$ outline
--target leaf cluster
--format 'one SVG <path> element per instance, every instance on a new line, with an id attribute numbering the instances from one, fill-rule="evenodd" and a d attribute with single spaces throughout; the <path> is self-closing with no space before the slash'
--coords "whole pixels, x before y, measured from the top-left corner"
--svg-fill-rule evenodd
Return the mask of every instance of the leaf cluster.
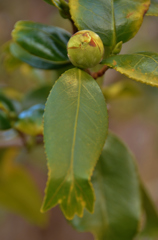
<path id="1" fill-rule="evenodd" d="M 141 182 L 134 158 L 128 149 L 117 136 L 108 131 L 108 121 L 107 100 L 115 98 L 130 89 L 130 94 L 135 95 L 137 91 L 127 84 L 119 83 L 108 88 L 100 87 L 96 80 L 101 77 L 110 67 L 134 80 L 153 86 L 158 86 L 158 54 L 144 51 L 135 53 L 119 54 L 123 44 L 133 38 L 139 30 L 145 15 L 152 16 L 158 16 L 158 2 L 154 0 L 135 0 L 131 1 L 123 0 L 118 1 L 114 0 L 69 0 L 69 4 L 64 0 L 44 0 L 48 3 L 58 8 L 61 15 L 71 21 L 73 33 L 79 30 L 91 30 L 99 35 L 104 45 L 105 53 L 102 61 L 97 67 L 97 72 L 93 69 L 82 69 L 74 67 L 67 56 L 67 44 L 72 34 L 63 29 L 29 21 L 18 21 L 12 33 L 12 40 L 8 52 L 14 58 L 24 62 L 35 68 L 47 70 L 67 69 L 54 84 L 52 88 L 45 86 L 27 94 L 18 108 L 16 102 L 0 92 L 0 129 L 5 130 L 13 128 L 20 134 L 33 136 L 44 135 L 44 142 L 48 164 L 48 178 L 44 201 L 40 211 L 44 212 L 59 204 L 64 215 L 78 231 L 91 231 L 97 240 L 129 240 L 137 237 L 158 235 L 158 216 L 151 200 Z M 146 220 L 145 224 L 140 228 L 144 212 Z M 44 112 L 44 123 L 42 126 L 42 118 Z"/>

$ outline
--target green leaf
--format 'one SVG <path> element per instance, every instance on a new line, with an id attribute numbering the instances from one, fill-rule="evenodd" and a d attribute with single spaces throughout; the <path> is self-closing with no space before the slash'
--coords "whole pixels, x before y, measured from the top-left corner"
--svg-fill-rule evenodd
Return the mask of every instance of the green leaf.
<path id="1" fill-rule="evenodd" d="M 46 216 L 40 213 L 41 196 L 36 185 L 31 177 L 27 171 L 22 166 L 18 165 L 13 162 L 18 155 L 20 150 L 13 148 L 9 148 L 11 149 L 1 150 L 0 153 L 1 158 L 0 159 L 0 205 L 6 209 L 21 215 L 27 219 L 31 222 L 38 225 L 44 225 L 46 218 Z"/>
<path id="2" fill-rule="evenodd" d="M 9 119 L 7 115 L 4 111 L 0 110 L 0 130 L 6 130 L 11 128 L 11 124 Z"/>
<path id="3" fill-rule="evenodd" d="M 151 3 L 148 11 L 146 15 L 149 16 L 158 16 L 158 0 L 151 0 Z"/>
<path id="4" fill-rule="evenodd" d="M 115 69 L 117 71 L 137 81 L 139 81 L 143 83 L 148 84 L 152 86 L 158 86 L 158 55 L 157 53 L 145 52 L 137 52 L 139 53 L 120 55 L 114 56 L 109 58 L 102 61 L 102 64 L 105 64 L 110 67 Z"/>
<path id="5" fill-rule="evenodd" d="M 61 3 L 60 0 L 43 0 L 46 2 L 51 5 L 55 6 L 56 7 L 60 10 L 62 8 L 60 7 Z"/>
<path id="6" fill-rule="evenodd" d="M 141 93 L 141 91 L 138 86 L 137 86 L 135 82 L 130 82 L 126 79 L 125 81 L 120 81 L 112 84 L 106 87 L 102 88 L 103 95 L 105 96 L 105 99 L 109 101 L 117 99 L 126 98 L 139 97 Z"/>
<path id="7" fill-rule="evenodd" d="M 7 86 L 5 86 L 1 88 L 0 91 L 0 96 L 1 94 L 3 95 L 10 99 L 12 99 L 13 103 L 12 101 L 12 105 L 14 105 L 16 101 L 17 104 L 17 100 L 19 102 L 21 102 L 23 95 L 24 94 L 20 91 L 15 89 L 15 88 Z"/>
<path id="8" fill-rule="evenodd" d="M 2 59 L 2 60 L 4 67 L 8 70 L 6 71 L 11 71 L 16 69 L 22 65 L 23 64 L 25 64 L 18 59 L 13 56 L 10 51 L 10 47 L 11 41 L 10 41 L 6 43 L 2 46 L 2 49 L 0 49 L 2 51 L 0 51 Z"/>
<path id="9" fill-rule="evenodd" d="M 138 230 L 141 214 L 141 201 L 138 175 L 137 171 L 133 157 L 125 145 L 114 135 L 110 133 L 108 137 L 102 153 L 96 167 L 92 178 L 92 182 L 95 190 L 96 195 L 96 199 L 95 208 L 94 214 L 90 214 L 85 210 L 83 218 L 75 217 L 71 223 L 77 230 L 82 231 L 88 231 L 92 232 L 95 236 L 97 240 L 132 240 L 136 234 Z"/>
<path id="10" fill-rule="evenodd" d="M 20 113 L 18 117 L 18 121 L 15 123 L 14 128 L 15 128 L 20 131 L 26 134 L 28 134 L 34 136 L 38 135 L 43 134 L 43 128 L 42 119 L 44 111 L 44 107 L 46 107 L 42 104 L 38 104 Z"/>
<path id="11" fill-rule="evenodd" d="M 3 104 L 3 108 L 7 110 L 5 111 L 9 110 L 7 111 L 11 111 L 15 112 L 15 109 L 13 101 L 2 93 L 0 93 L 0 108 L 1 108 Z"/>
<path id="12" fill-rule="evenodd" d="M 46 191 L 45 199 L 43 204 L 42 211 L 48 210 L 58 204 L 59 204 L 64 214 L 67 219 L 72 219 L 76 214 L 82 217 L 84 207 L 93 213 L 94 203 L 94 193 L 92 185 L 90 181 L 93 170 L 101 152 L 107 135 L 108 119 L 105 101 L 101 91 L 95 80 L 88 74 L 80 69 L 74 68 L 64 73 L 56 82 L 48 98 L 45 110 L 44 119 L 44 133 L 45 147 L 48 160 L 49 176 Z"/>
<path id="13" fill-rule="evenodd" d="M 49 4 L 54 6 L 57 7 L 60 13 L 63 18 L 70 18 L 68 19 L 72 18 L 70 16 L 69 10 L 69 6 L 68 3 L 64 0 L 43 0 Z"/>
<path id="14" fill-rule="evenodd" d="M 141 189 L 142 191 L 143 203 L 143 207 L 145 212 L 146 218 L 145 226 L 141 234 L 141 235 L 146 236 L 151 236 L 153 237 L 158 236 L 158 213 L 153 203 L 153 202 L 144 186 L 142 185 Z"/>
<path id="15" fill-rule="evenodd" d="M 62 67 L 70 63 L 67 54 L 67 43 L 72 34 L 60 28 L 41 24 L 28 21 L 20 21 L 16 23 L 15 28 L 12 33 L 13 39 L 16 43 L 11 44 L 11 52 L 14 56 L 36 68 L 50 69 L 54 69 Z"/>
<path id="16" fill-rule="evenodd" d="M 34 89 L 27 93 L 24 98 L 22 104 L 25 110 L 26 109 L 27 109 L 33 106 L 33 105 L 40 104 L 45 104 L 48 96 L 52 87 L 53 86 L 47 85 L 43 85 L 36 89 Z"/>
<path id="17" fill-rule="evenodd" d="M 79 30 L 88 29 L 93 31 L 97 33 L 101 38 L 105 46 L 110 46 L 115 47 L 116 43 L 121 41 L 126 42 L 136 35 L 142 23 L 144 14 L 145 14 L 149 7 L 150 1 L 148 0 L 142 0 L 140 1 L 136 0 L 128 1 L 128 5 L 126 0 L 119 0 L 121 1 L 113 0 L 93 0 L 89 1 L 81 0 L 69 0 L 70 12 L 75 23 Z"/>
<path id="18" fill-rule="evenodd" d="M 6 96 L 1 92 L 0 95 L 0 130 L 5 130 L 10 129 L 12 125 L 11 121 L 16 118 L 16 114 L 15 111 L 16 111 L 12 100 Z"/>

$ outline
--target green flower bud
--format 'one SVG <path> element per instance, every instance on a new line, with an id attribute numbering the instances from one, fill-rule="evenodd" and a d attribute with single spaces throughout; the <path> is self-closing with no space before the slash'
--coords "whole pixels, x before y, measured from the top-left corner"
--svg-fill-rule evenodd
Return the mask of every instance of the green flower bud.
<path id="1" fill-rule="evenodd" d="M 100 63 L 103 57 L 104 51 L 104 47 L 102 41 L 99 36 L 95 33 L 89 30 L 83 30 L 74 34 L 70 39 L 67 46 L 68 54 L 68 56 L 73 65 L 80 68 L 90 68 L 95 66 L 99 63 Z"/>

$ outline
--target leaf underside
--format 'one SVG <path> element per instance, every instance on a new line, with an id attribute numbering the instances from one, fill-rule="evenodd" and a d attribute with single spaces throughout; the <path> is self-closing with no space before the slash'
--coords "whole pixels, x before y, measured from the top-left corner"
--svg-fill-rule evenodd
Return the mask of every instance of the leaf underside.
<path id="1" fill-rule="evenodd" d="M 45 147 L 48 160 L 49 175 L 47 185 L 45 198 L 42 211 L 48 210 L 59 203 L 64 214 L 67 219 L 72 219 L 76 214 L 82 217 L 84 207 L 93 213 L 94 203 L 94 192 L 90 180 L 94 168 L 102 149 L 106 138 L 108 121 L 105 100 L 99 87 L 95 80 L 90 75 L 79 69 L 75 68 L 66 72 L 58 79 L 51 92 L 48 98 L 45 110 L 44 119 L 44 135 Z"/>

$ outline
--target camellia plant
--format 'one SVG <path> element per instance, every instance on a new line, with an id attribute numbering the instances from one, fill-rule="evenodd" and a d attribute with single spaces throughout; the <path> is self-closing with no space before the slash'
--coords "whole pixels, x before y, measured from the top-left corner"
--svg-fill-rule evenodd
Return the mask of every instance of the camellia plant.
<path id="1" fill-rule="evenodd" d="M 44 136 L 44 143 L 48 164 L 48 179 L 41 211 L 44 212 L 59 204 L 65 217 L 76 230 L 83 231 L 91 231 L 97 240 L 129 240 L 137 237 L 158 235 L 158 216 L 154 206 L 140 179 L 134 158 L 128 149 L 116 135 L 108 131 L 108 115 L 106 99 L 106 95 L 103 91 L 103 77 L 105 72 L 112 68 L 134 80 L 153 86 L 158 86 L 158 54 L 146 51 L 129 54 L 119 54 L 123 44 L 135 36 L 143 21 L 143 16 L 158 16 L 158 0 L 148 0 L 70 0 L 44 0 L 49 4 L 57 7 L 62 17 L 71 21 L 73 30 L 72 34 L 61 28 L 28 21 L 20 21 L 16 23 L 12 35 L 13 40 L 9 44 L 9 50 L 15 62 L 19 60 L 28 64 L 34 68 L 49 70 L 59 70 L 63 73 L 55 82 L 52 88 L 38 89 L 34 94 L 39 101 L 26 106 L 18 112 L 14 103 L 4 93 L 0 95 L 0 126 L 2 131 L 12 128 L 22 135 Z M 44 90 L 46 98 L 49 92 L 45 107 L 40 99 Z M 29 100 L 33 96 L 28 94 L 25 98 Z M 43 125 L 42 118 L 44 112 Z"/>

